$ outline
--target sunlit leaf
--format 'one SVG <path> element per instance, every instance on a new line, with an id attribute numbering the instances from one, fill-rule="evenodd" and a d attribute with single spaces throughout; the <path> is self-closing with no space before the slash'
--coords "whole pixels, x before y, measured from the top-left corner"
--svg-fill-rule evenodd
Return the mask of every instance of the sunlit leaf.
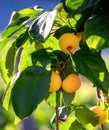
<path id="1" fill-rule="evenodd" d="M 48 48 L 48 50 L 59 50 L 60 48 L 59 47 L 58 40 L 52 35 L 50 35 L 44 43 L 44 45 L 43 43 L 44 48 Z"/>
<path id="2" fill-rule="evenodd" d="M 54 8 L 57 10 L 56 17 L 55 18 L 53 27 L 52 31 L 56 31 L 55 34 L 56 39 L 57 38 L 61 37 L 59 36 L 61 35 L 65 32 L 64 31 L 72 30 L 68 27 L 67 28 L 66 21 L 67 23 L 68 13 L 64 10 L 63 5 L 64 4 L 60 3 Z"/>
<path id="3" fill-rule="evenodd" d="M 48 93 L 46 97 L 46 101 L 50 106 L 55 107 L 56 107 L 56 92 L 52 92 L 54 93 Z"/>
<path id="4" fill-rule="evenodd" d="M 3 32 L 2 31 L 2 35 L 0 43 L 0 50 L 4 48 L 6 44 L 9 44 L 7 43 L 13 40 L 13 39 L 17 39 L 20 35 L 25 33 L 27 31 L 28 27 L 27 25 L 23 25 L 25 26 L 20 27 L 22 26 L 16 26 L 10 27 Z"/>
<path id="5" fill-rule="evenodd" d="M 15 41 L 11 42 L 5 47 L 7 48 L 5 48 L 0 61 L 0 69 L 2 77 L 6 83 L 9 83 L 11 77 L 12 77 L 14 70 L 14 60 L 16 51 L 15 42 Z"/>
<path id="6" fill-rule="evenodd" d="M 8 111 L 10 103 L 11 92 L 15 82 L 17 80 L 20 75 L 19 71 L 18 73 L 15 74 L 10 82 L 8 83 L 7 88 L 7 89 L 3 98 L 3 107 Z"/>
<path id="7" fill-rule="evenodd" d="M 17 12 L 14 11 L 12 14 L 11 19 L 10 17 L 10 21 L 8 25 L 4 31 L 2 32 L 1 37 L 0 45 L 0 49 L 2 49 L 5 45 L 11 38 L 16 37 L 16 38 L 22 34 L 25 33 L 25 32 L 28 28 L 27 22 L 31 21 L 31 20 L 36 18 L 37 17 L 36 15 L 40 13 L 41 11 L 42 13 L 42 8 L 40 8 L 37 6 L 36 8 L 36 6 L 32 8 L 25 8 L 21 10 L 20 10 Z"/>
<path id="8" fill-rule="evenodd" d="M 18 52 L 19 51 L 21 50 L 19 49 L 22 49 L 22 53 L 21 53 L 19 62 L 18 66 L 18 70 L 21 72 L 27 68 L 28 66 L 32 66 L 32 62 L 31 53 L 32 53 L 37 50 L 36 45 L 37 44 L 33 43 L 32 44 L 24 48 L 23 47 L 19 48 Z"/>
<path id="9" fill-rule="evenodd" d="M 44 42 L 47 37 L 49 34 L 53 25 L 54 19 L 56 15 L 56 10 L 51 10 L 53 11 L 47 11 L 43 13 L 37 18 L 36 17 L 36 21 L 35 19 L 34 21 L 31 25 L 29 29 L 29 33 L 31 38 L 38 41 L 43 42 Z"/>
<path id="10" fill-rule="evenodd" d="M 73 13 L 77 12 L 81 12 L 85 10 L 86 9 L 90 8 L 98 3 L 100 0 L 90 0 L 92 1 L 86 0 L 65 0 L 67 1 L 63 1 L 65 6 L 65 9 L 70 13 L 71 12 L 75 12 Z"/>
<path id="11" fill-rule="evenodd" d="M 63 129 L 68 130 L 69 130 L 73 121 L 74 121 L 74 118 L 70 117 L 68 118 L 67 119 L 65 122 L 60 122 L 59 127 L 60 130 L 65 130 Z"/>

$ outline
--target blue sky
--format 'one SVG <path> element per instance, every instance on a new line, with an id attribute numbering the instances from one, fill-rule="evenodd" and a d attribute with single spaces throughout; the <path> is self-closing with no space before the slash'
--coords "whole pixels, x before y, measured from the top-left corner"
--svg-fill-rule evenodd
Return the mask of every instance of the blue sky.
<path id="1" fill-rule="evenodd" d="M 8 23 L 10 19 L 10 17 L 13 11 L 17 11 L 23 8 L 30 7 L 34 7 L 32 6 L 38 5 L 42 7 L 42 8 L 46 10 L 52 9 L 61 1 L 59 0 L 0 0 L 0 32 L 4 30 Z"/>
<path id="2" fill-rule="evenodd" d="M 10 19 L 10 17 L 13 11 L 17 11 L 23 8 L 32 7 L 36 5 L 40 6 L 45 10 L 53 9 L 61 0 L 0 0 L 0 32 L 2 32 L 8 24 Z M 108 52 L 109 54 L 109 49 L 107 49 L 103 52 Z"/>

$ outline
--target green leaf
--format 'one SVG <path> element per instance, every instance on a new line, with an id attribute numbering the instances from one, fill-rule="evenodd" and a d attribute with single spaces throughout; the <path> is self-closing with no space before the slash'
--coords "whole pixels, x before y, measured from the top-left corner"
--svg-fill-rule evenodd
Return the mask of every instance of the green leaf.
<path id="1" fill-rule="evenodd" d="M 13 74 L 14 70 L 14 60 L 16 52 L 15 41 L 8 43 L 6 47 L 2 50 L 2 54 L 3 52 L 0 62 L 0 69 L 1 75 L 5 82 L 8 84 Z"/>
<path id="2" fill-rule="evenodd" d="M 46 101 L 50 106 L 55 107 L 56 107 L 56 92 L 52 92 L 54 93 L 47 93 L 46 100 Z M 60 99 L 59 98 L 59 100 L 60 100 Z"/>
<path id="3" fill-rule="evenodd" d="M 50 69 L 51 63 L 50 65 L 51 61 L 49 55 L 46 50 L 42 49 L 39 49 L 41 50 L 36 50 L 38 51 L 34 52 L 31 54 L 32 58 L 33 65 L 41 66 L 41 67 L 45 68 Z"/>
<path id="4" fill-rule="evenodd" d="M 69 129 L 71 125 L 74 120 L 74 118 L 70 117 L 69 116 L 65 122 L 60 122 L 59 127 L 60 130 L 69 130 Z M 75 130 L 76 130 L 76 129 L 75 128 Z"/>
<path id="5" fill-rule="evenodd" d="M 33 6 L 35 7 L 25 8 L 23 9 L 18 11 L 19 16 L 17 17 L 22 18 L 26 18 L 26 17 L 30 19 L 28 20 L 32 20 L 37 17 L 35 16 L 43 11 L 43 9 L 42 8 L 38 6 Z"/>
<path id="6" fill-rule="evenodd" d="M 20 74 L 19 72 L 17 73 L 16 73 L 8 84 L 7 87 L 5 94 L 3 98 L 3 107 L 8 111 L 10 103 L 11 93 L 13 87 L 15 82 L 18 78 Z"/>
<path id="7" fill-rule="evenodd" d="M 13 39 L 17 39 L 17 37 L 18 37 L 22 34 L 23 34 L 27 31 L 28 27 L 29 26 L 26 25 L 22 26 L 13 26 L 8 28 L 3 32 L 2 33 L 0 44 L 0 50 L 4 48 L 6 45 L 7 43 L 8 45 L 8 42 L 15 40 Z M 11 32 L 11 33 L 10 34 L 10 32 Z"/>
<path id="8" fill-rule="evenodd" d="M 79 13 L 83 11 L 96 5 L 100 0 L 90 0 L 92 1 L 86 0 L 65 0 L 67 1 L 63 1 L 65 6 L 65 8 L 69 13 L 72 12 L 74 13 L 77 12 Z"/>
<path id="9" fill-rule="evenodd" d="M 47 94 L 49 86 L 51 73 L 50 71 L 47 71 L 40 67 L 32 66 L 34 67 L 29 67 L 22 72 L 20 76 L 15 83 L 12 89 L 11 98 L 14 110 L 17 116 L 22 119 L 30 115 L 37 107 L 40 102 L 44 99 Z"/>
<path id="10" fill-rule="evenodd" d="M 92 13 L 92 9 L 87 9 L 87 10 L 80 13 L 76 13 L 75 15 L 72 13 L 70 13 L 70 17 L 68 19 L 67 25 L 72 28 L 74 32 L 79 32 L 84 31 L 84 25 L 85 23 Z"/>
<path id="11" fill-rule="evenodd" d="M 24 47 L 25 45 L 26 47 L 31 44 L 32 44 L 32 42 L 29 36 L 28 31 L 26 31 L 20 35 L 19 36 L 16 40 L 16 47 L 18 48 L 22 46 Z"/>
<path id="12" fill-rule="evenodd" d="M 40 44 L 38 44 L 38 46 L 36 46 L 36 43 L 34 42 L 31 44 L 30 45 L 26 46 L 27 44 L 25 45 L 24 48 L 22 47 L 18 49 L 18 52 L 20 49 L 22 49 L 22 52 L 20 56 L 19 64 L 18 64 L 18 70 L 21 72 L 27 68 L 28 66 L 32 66 L 34 64 L 32 63 L 32 58 L 31 55 L 34 52 L 38 49 L 38 46 L 40 46 Z M 28 43 L 28 42 L 27 42 Z"/>
<path id="13" fill-rule="evenodd" d="M 35 7 L 31 8 L 25 8 L 21 10 L 20 10 L 17 12 L 14 11 L 12 14 L 11 19 L 10 17 L 10 21 L 8 25 L 4 31 L 2 33 L 1 38 L 2 36 L 0 43 L 0 49 L 1 49 L 5 46 L 8 41 L 13 39 L 13 37 L 17 37 L 16 38 L 27 31 L 28 27 L 28 25 L 26 25 L 26 23 L 36 18 L 36 14 L 40 14 L 38 13 L 42 12 L 42 9 L 38 7 Z"/>
<path id="14" fill-rule="evenodd" d="M 74 120 L 71 125 L 69 129 L 70 130 L 86 130 L 81 123 L 76 120 Z"/>
<path id="15" fill-rule="evenodd" d="M 58 42 L 58 40 L 52 35 L 50 35 L 44 43 L 43 45 L 44 47 L 45 48 L 49 50 L 59 50 L 60 48 Z"/>
<path id="16" fill-rule="evenodd" d="M 108 34 L 109 36 L 109 29 L 108 31 L 109 26 L 109 22 L 108 24 L 109 18 L 109 14 L 108 16 L 109 12 L 107 11 L 101 11 L 103 12 L 98 11 L 101 13 L 97 14 L 96 14 L 93 16 L 86 22 L 84 34 L 85 36 L 87 45 L 92 49 L 96 49 L 97 50 L 109 47 L 109 39 Z"/>
<path id="17" fill-rule="evenodd" d="M 64 26 L 63 26 L 56 30 L 55 34 L 54 35 L 58 40 L 62 34 L 70 32 L 71 33 L 72 33 L 72 29 L 67 25 L 66 25 Z"/>
<path id="18" fill-rule="evenodd" d="M 53 25 L 54 20 L 56 15 L 56 10 L 51 10 L 53 11 L 47 11 L 42 14 L 37 18 L 35 19 L 37 20 L 34 20 L 29 29 L 29 34 L 31 38 L 37 41 L 44 42 L 47 37 L 49 34 Z"/>
<path id="19" fill-rule="evenodd" d="M 60 3 L 54 8 L 57 10 L 56 16 L 54 22 L 53 29 L 51 30 L 56 30 L 55 35 L 56 38 L 59 38 L 62 34 L 66 32 L 71 31 L 71 30 L 66 24 L 68 16 L 68 13 L 64 10 L 63 5 L 64 4 Z"/>
<path id="20" fill-rule="evenodd" d="M 75 93 L 72 93 L 70 94 L 63 91 L 62 92 L 62 97 L 64 105 L 66 106 L 70 105 L 75 96 Z"/>
<path id="21" fill-rule="evenodd" d="M 101 54 L 96 53 L 98 52 L 93 52 L 88 49 L 82 49 L 80 50 L 79 50 L 72 56 L 74 61 L 76 65 L 76 68 L 79 73 L 83 75 L 87 78 L 95 85 L 106 93 L 108 92 L 109 84 L 109 74 L 104 61 L 100 55 Z"/>
<path id="22" fill-rule="evenodd" d="M 75 108 L 75 115 L 77 119 L 78 119 L 81 124 L 86 125 L 91 123 L 93 126 L 96 126 L 98 122 L 99 118 L 99 116 L 98 115 L 94 113 L 86 107 L 81 105 L 76 107 Z"/>
<path id="23" fill-rule="evenodd" d="M 41 8 L 37 6 L 33 6 L 35 7 L 25 8 L 24 9 L 17 11 L 19 12 L 15 12 L 15 10 L 12 14 L 9 24 L 8 28 L 13 26 L 25 24 L 27 22 L 37 17 L 36 16 L 36 15 L 42 12 L 42 8 Z"/>

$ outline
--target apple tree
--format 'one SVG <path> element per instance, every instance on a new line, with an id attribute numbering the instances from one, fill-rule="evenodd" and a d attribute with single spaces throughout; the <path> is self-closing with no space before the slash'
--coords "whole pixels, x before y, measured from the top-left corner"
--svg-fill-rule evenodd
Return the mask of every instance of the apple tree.
<path id="1" fill-rule="evenodd" d="M 91 111 L 87 105 L 75 103 L 74 101 L 76 93 L 76 91 L 72 93 L 67 93 L 61 87 L 58 91 L 52 92 L 48 92 L 50 85 L 52 70 L 58 71 L 59 74 L 62 78 L 62 80 L 71 73 L 75 73 L 86 78 L 93 84 L 92 88 L 96 88 L 97 98 L 96 102 L 98 106 L 102 107 L 105 112 L 108 113 L 109 107 L 109 99 L 108 95 L 109 87 L 109 72 L 107 68 L 106 64 L 102 56 L 102 51 L 107 48 L 109 48 L 109 15 L 108 0 L 62 0 L 55 8 L 51 10 L 45 11 L 40 7 L 36 6 L 29 8 L 25 8 L 16 12 L 14 11 L 11 16 L 9 23 L 1 35 L 0 44 L 0 70 L 1 76 L 5 83 L 7 88 L 3 97 L 3 106 L 8 112 L 11 105 L 17 118 L 21 120 L 30 116 L 42 101 L 44 101 L 56 109 L 53 117 L 51 121 L 52 126 L 57 130 L 62 130 L 63 128 L 66 130 L 91 130 L 97 125 L 100 118 L 99 115 Z M 75 52 L 67 54 L 60 49 L 59 42 L 60 37 L 66 33 L 71 33 L 80 36 L 79 47 Z M 104 123 L 109 122 L 107 113 L 107 116 Z M 103 124 L 100 125 L 101 129 L 103 130 L 104 128 Z"/>

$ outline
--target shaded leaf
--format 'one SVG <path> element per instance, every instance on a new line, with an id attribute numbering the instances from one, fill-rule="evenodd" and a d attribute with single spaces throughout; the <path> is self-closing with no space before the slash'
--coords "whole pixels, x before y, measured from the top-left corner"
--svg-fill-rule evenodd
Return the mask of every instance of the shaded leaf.
<path id="1" fill-rule="evenodd" d="M 31 44 L 32 44 L 32 42 L 29 36 L 28 31 L 27 29 L 25 32 L 20 35 L 19 36 L 16 40 L 16 47 L 18 48 L 22 46 L 26 46 L 26 47 Z"/>
<path id="2" fill-rule="evenodd" d="M 75 115 L 77 119 L 78 119 L 81 124 L 86 125 L 91 123 L 94 127 L 95 126 L 98 124 L 99 116 L 98 115 L 94 113 L 86 107 L 81 105 L 76 107 L 75 108 Z"/>
<path id="3" fill-rule="evenodd" d="M 46 68 L 46 66 L 49 70 L 50 68 L 51 63 L 50 65 L 51 61 L 49 55 L 46 50 L 42 49 L 41 49 L 39 50 L 38 50 L 35 52 L 31 54 L 32 58 L 33 65 L 42 66 L 40 67 Z"/>
<path id="4" fill-rule="evenodd" d="M 109 36 L 109 29 L 108 31 L 109 25 L 109 21 L 108 23 L 109 19 L 109 12 L 103 11 L 98 14 L 94 14 L 94 16 L 93 16 L 86 22 L 85 29 L 85 36 L 87 45 L 92 49 L 96 49 L 97 50 L 109 47 L 109 39 L 108 34 Z"/>
<path id="5" fill-rule="evenodd" d="M 70 130 L 86 130 L 81 123 L 76 120 L 74 121 L 73 121 L 69 129 Z"/>
<path id="6" fill-rule="evenodd" d="M 18 79 L 15 83 L 12 89 L 11 98 L 14 110 L 17 116 L 22 119 L 28 116 L 35 110 L 38 105 L 45 97 L 48 91 L 49 85 L 50 80 L 51 72 L 45 70 L 40 67 L 35 67 L 35 66 L 33 67 L 29 67 L 23 71 Z"/>
<path id="7" fill-rule="evenodd" d="M 38 41 L 43 42 L 44 42 L 47 37 L 48 36 L 50 32 L 56 15 L 56 10 L 51 10 L 53 11 L 47 11 L 42 14 L 37 18 L 36 17 L 36 21 L 35 19 L 34 21 L 31 25 L 28 32 L 29 32 L 31 38 Z"/>
<path id="8" fill-rule="evenodd" d="M 70 105 L 75 96 L 75 93 L 72 93 L 70 94 L 63 91 L 62 92 L 62 97 L 64 105 L 66 106 Z"/>
<path id="9" fill-rule="evenodd" d="M 63 1 L 65 6 L 65 8 L 69 13 L 72 12 L 74 13 L 77 12 L 79 13 L 85 10 L 86 9 L 90 8 L 97 4 L 100 0 L 90 0 L 92 1 L 86 0 L 65 0 L 67 1 Z"/>
<path id="10" fill-rule="evenodd" d="M 74 61 L 76 65 L 76 68 L 78 72 L 86 77 L 95 85 L 106 93 L 108 92 L 109 84 L 108 80 L 109 78 L 109 74 L 104 61 L 100 55 L 101 54 L 96 53 L 98 52 L 93 52 L 88 49 L 86 50 L 82 49 L 80 50 L 79 50 L 72 56 Z"/>

